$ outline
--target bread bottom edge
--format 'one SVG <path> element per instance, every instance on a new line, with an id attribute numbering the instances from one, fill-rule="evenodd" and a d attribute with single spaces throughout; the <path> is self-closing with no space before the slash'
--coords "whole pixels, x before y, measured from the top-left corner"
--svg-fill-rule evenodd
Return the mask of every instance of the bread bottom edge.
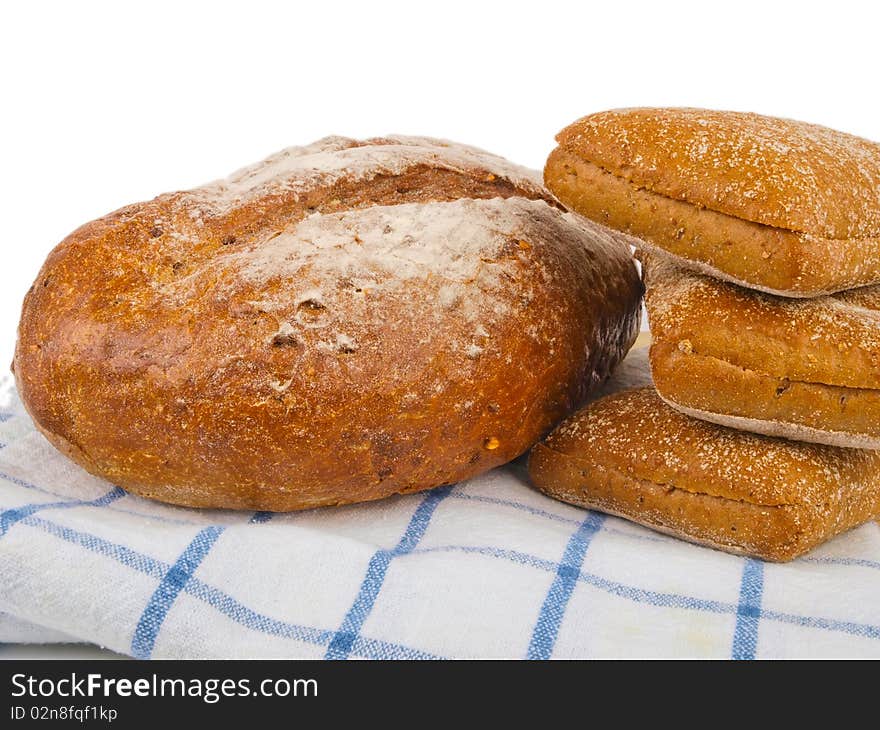
<path id="1" fill-rule="evenodd" d="M 776 562 L 786 562 L 807 552 L 828 537 L 805 510 L 790 504 L 766 505 L 704 492 L 693 492 L 674 485 L 657 482 L 597 461 L 593 458 L 582 459 L 539 442 L 530 454 L 528 469 L 531 484 L 545 495 L 559 501 L 617 516 L 679 539 L 725 552 Z"/>
<path id="2" fill-rule="evenodd" d="M 694 259 L 689 259 L 674 253 L 668 250 L 627 234 L 619 234 L 631 239 L 630 244 L 637 249 L 642 249 L 650 254 L 659 258 L 666 258 L 685 269 L 690 271 L 717 279 L 751 290 L 789 299 L 808 299 L 830 295 L 841 291 L 841 289 L 815 290 L 804 292 L 793 290 L 781 290 L 763 286 L 737 278 L 705 262 Z"/>
<path id="3" fill-rule="evenodd" d="M 543 494 L 553 499 L 578 507 L 620 518 L 662 534 L 670 536 L 688 543 L 730 554 L 758 559 L 767 562 L 781 563 L 788 562 L 798 556 L 781 558 L 760 555 L 738 545 L 714 541 L 707 538 L 702 538 L 660 522 L 655 522 L 643 517 L 610 508 L 598 502 L 578 498 L 568 497 L 564 498 L 536 485 L 537 489 Z"/>
<path id="4" fill-rule="evenodd" d="M 814 443 L 837 447 L 876 450 L 880 449 L 880 439 L 839 431 L 829 431 L 795 423 L 765 420 L 719 413 L 690 407 L 680 404 L 658 390 L 658 394 L 663 401 L 680 412 L 688 416 L 738 430 L 795 441 Z"/>

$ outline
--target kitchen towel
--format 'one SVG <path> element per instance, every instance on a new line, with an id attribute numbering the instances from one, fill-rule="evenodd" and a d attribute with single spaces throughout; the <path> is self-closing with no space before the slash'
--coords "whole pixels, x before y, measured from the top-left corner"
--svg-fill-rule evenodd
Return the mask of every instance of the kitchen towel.
<path id="1" fill-rule="evenodd" d="M 91 642 L 134 657 L 444 658 L 705 657 L 880 657 L 880 524 L 869 523 L 788 564 L 770 564 L 694 546 L 616 518 L 555 502 L 529 487 L 522 460 L 458 485 L 367 504 L 283 514 L 185 509 L 141 499 L 80 469 L 55 451 L 36 430 L 12 392 L 0 417 L 0 642 Z M 648 382 L 644 346 L 633 351 L 605 390 Z"/>

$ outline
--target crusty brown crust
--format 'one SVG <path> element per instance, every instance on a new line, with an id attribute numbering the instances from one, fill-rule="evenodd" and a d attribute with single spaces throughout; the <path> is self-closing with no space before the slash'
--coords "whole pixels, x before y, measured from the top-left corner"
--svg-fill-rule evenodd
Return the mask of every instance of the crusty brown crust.
<path id="1" fill-rule="evenodd" d="M 648 290 L 646 304 L 653 335 L 650 359 L 654 381 L 661 396 L 671 404 L 727 425 L 745 427 L 762 433 L 841 446 L 880 448 L 880 286 L 809 300 L 792 300 L 763 294 L 682 270 L 660 256 L 642 256 Z"/>
<path id="2" fill-rule="evenodd" d="M 657 193 L 757 223 L 836 239 L 880 236 L 880 144 L 818 125 L 749 113 L 688 108 L 632 108 L 597 113 L 578 120 L 559 133 L 557 141 L 580 156 Z"/>
<path id="3" fill-rule="evenodd" d="M 529 453 L 529 473 L 534 485 L 550 496 L 577 505 L 609 512 L 682 538 L 724 550 L 775 561 L 791 560 L 830 538 L 880 515 L 880 456 L 879 452 L 807 444 L 755 435 L 687 417 L 665 404 L 651 387 L 618 393 L 596 401 L 565 421 Z"/>
<path id="4" fill-rule="evenodd" d="M 627 350 L 637 334 L 641 283 L 627 251 L 555 207 L 555 203 L 530 172 L 475 149 L 423 138 L 383 138 L 363 142 L 332 137 L 308 147 L 290 149 L 219 183 L 133 205 L 79 228 L 51 253 L 24 302 L 13 369 L 22 398 L 40 430 L 62 451 L 86 469 L 139 494 L 183 505 L 281 511 L 375 499 L 464 479 L 515 458 L 584 399 Z"/>
<path id="5" fill-rule="evenodd" d="M 750 287 L 786 296 L 813 296 L 880 282 L 880 145 L 821 127 L 755 115 L 687 109 L 634 109 L 594 114 L 575 122 L 557 136 L 559 144 L 545 166 L 545 183 L 565 205 L 587 217 L 641 239 L 705 271 Z"/>

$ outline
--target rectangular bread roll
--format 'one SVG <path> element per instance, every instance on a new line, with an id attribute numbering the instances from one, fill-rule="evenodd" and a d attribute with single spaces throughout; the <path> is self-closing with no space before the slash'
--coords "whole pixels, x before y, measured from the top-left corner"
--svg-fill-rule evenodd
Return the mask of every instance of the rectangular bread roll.
<path id="1" fill-rule="evenodd" d="M 880 285 L 812 299 L 791 299 L 768 295 L 682 269 L 660 254 L 641 255 L 647 288 L 646 303 L 652 332 L 651 365 L 655 387 L 666 402 L 684 413 L 732 427 L 768 435 L 839 446 L 879 449 L 880 441 Z"/>
<path id="2" fill-rule="evenodd" d="M 632 108 L 594 113 L 574 122 L 556 136 L 559 146 L 550 154 L 544 172 L 546 185 L 568 209 L 639 240 L 638 247 L 663 251 L 692 269 L 748 287 L 787 297 L 811 297 L 880 282 L 880 144 L 818 125 L 748 113 L 687 108 Z"/>
<path id="3" fill-rule="evenodd" d="M 880 452 L 802 443 L 747 433 L 685 416 L 664 403 L 651 387 L 616 393 L 598 400 L 568 419 L 530 452 L 529 472 L 534 485 L 549 496 L 579 506 L 617 515 L 683 539 L 726 551 L 774 561 L 789 561 L 840 533 L 880 516 Z"/>

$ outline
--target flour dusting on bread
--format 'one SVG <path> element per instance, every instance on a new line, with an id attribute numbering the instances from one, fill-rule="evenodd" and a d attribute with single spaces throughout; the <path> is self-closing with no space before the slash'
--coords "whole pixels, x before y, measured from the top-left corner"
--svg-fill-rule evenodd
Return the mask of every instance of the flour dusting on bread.
<path id="1" fill-rule="evenodd" d="M 543 187 L 538 173 L 510 162 L 503 158 L 471 146 L 427 137 L 393 135 L 363 142 L 340 136 L 327 137 L 307 146 L 289 147 L 254 165 L 242 169 L 223 180 L 214 182 L 192 191 L 192 199 L 202 199 L 213 207 L 215 212 L 223 212 L 230 206 L 257 197 L 285 192 L 304 193 L 319 186 L 330 186 L 342 178 L 354 182 L 382 176 L 396 176 L 419 165 L 461 172 L 484 170 L 485 174 L 505 178 L 539 196 Z"/>
<path id="2" fill-rule="evenodd" d="M 294 277 L 307 268 L 313 277 L 346 277 L 356 287 L 405 287 L 410 279 L 440 276 L 449 281 L 470 281 L 484 268 L 484 277 L 497 278 L 498 259 L 504 244 L 517 236 L 531 236 L 531 216 L 545 217 L 549 209 L 545 203 L 518 199 L 469 200 L 373 207 L 326 215 L 314 214 L 247 251 L 231 257 L 227 263 L 237 268 L 241 276 L 249 281 L 262 282 L 277 277 Z"/>

